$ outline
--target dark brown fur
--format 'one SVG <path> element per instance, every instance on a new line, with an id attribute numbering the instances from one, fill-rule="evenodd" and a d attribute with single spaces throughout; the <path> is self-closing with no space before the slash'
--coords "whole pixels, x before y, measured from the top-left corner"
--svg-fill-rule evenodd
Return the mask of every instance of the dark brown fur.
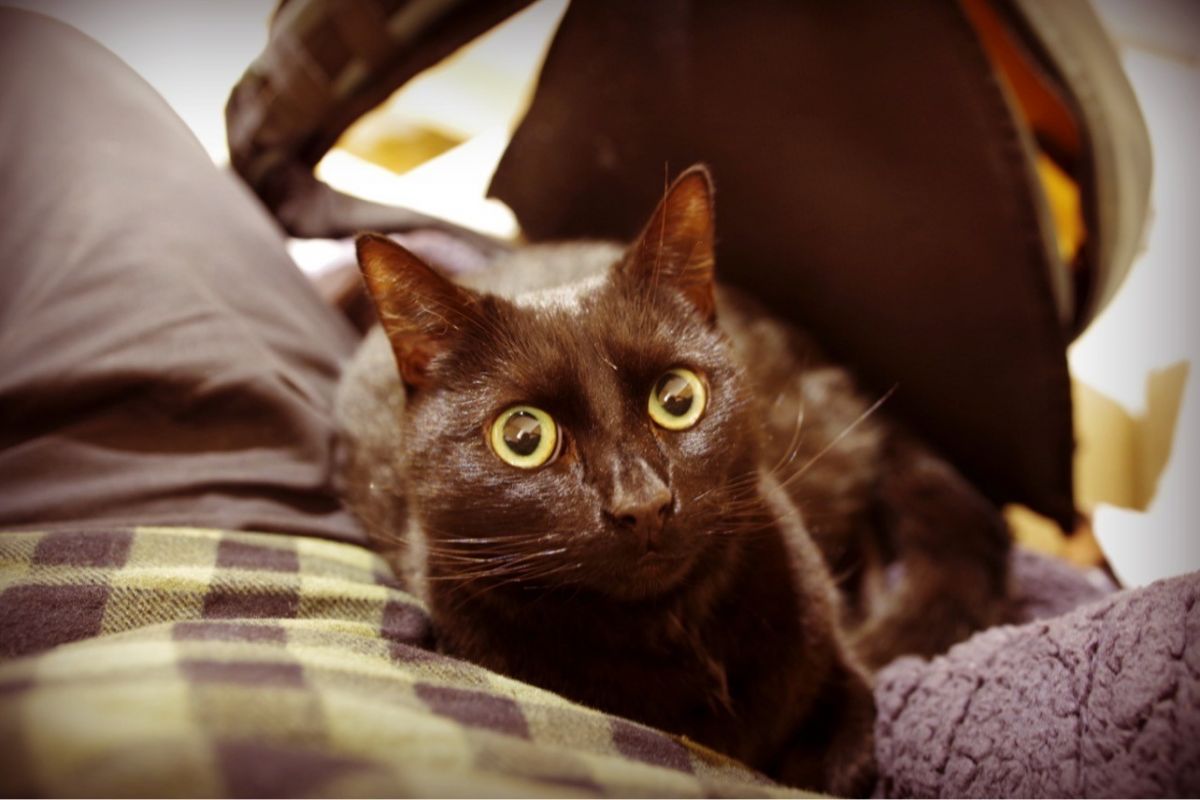
<path id="1" fill-rule="evenodd" d="M 338 408 L 349 446 L 344 483 L 348 502 L 432 613 L 443 650 L 590 705 L 696 739 L 795 785 L 848 794 L 868 792 L 873 773 L 873 702 L 865 670 L 903 652 L 933 653 L 997 617 L 1004 586 L 1005 532 L 993 510 L 954 471 L 877 416 L 844 369 L 828 364 L 804 336 L 713 284 L 711 187 L 706 172 L 695 167 L 677 180 L 639 238 L 627 251 L 597 243 L 531 249 L 486 274 L 475 290 L 450 284 L 400 247 L 376 236 L 360 239 L 360 262 L 382 321 L 344 377 Z M 526 471 L 505 464 L 490 450 L 486 431 L 497 414 L 516 403 L 533 404 L 553 415 L 564 433 L 561 454 L 543 468 Z M 670 432 L 651 423 L 645 406 L 656 377 L 678 365 L 702 374 L 710 389 L 707 411 L 693 429 Z M 622 509 L 643 507 L 669 497 L 660 517 L 630 523 Z M 882 578 L 885 561 L 903 560 L 909 579 L 892 588 Z M 830 567 L 840 576 L 844 598 L 835 589 Z"/>

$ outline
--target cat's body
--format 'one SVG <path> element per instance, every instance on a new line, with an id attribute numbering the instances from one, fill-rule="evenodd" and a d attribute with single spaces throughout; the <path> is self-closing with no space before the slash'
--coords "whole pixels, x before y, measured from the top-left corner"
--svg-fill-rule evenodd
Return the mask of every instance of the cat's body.
<path id="1" fill-rule="evenodd" d="M 868 680 L 853 649 L 873 665 L 905 650 L 934 651 L 993 618 L 1003 587 L 1003 537 L 992 512 L 953 471 L 882 421 L 846 371 L 828 363 L 809 340 L 751 301 L 712 285 L 710 188 L 705 173 L 693 170 L 676 183 L 635 245 L 577 244 L 531 248 L 478 275 L 469 292 L 443 285 L 382 240 L 360 242 L 360 259 L 385 325 L 370 335 L 343 378 L 338 410 L 349 446 L 344 480 L 347 500 L 381 549 L 430 608 L 443 650 L 594 706 L 696 739 L 795 784 L 842 793 L 866 792 L 872 772 L 873 705 Z M 504 463 L 489 430 L 521 404 L 546 410 L 561 433 L 553 456 L 533 469 Z M 702 413 L 694 422 L 647 410 L 647 397 L 684 374 L 697 378 Z M 881 564 L 897 555 L 918 579 L 885 592 Z M 940 549 L 966 574 L 948 582 L 935 563 Z M 839 597 L 828 565 L 836 570 L 847 592 Z"/>

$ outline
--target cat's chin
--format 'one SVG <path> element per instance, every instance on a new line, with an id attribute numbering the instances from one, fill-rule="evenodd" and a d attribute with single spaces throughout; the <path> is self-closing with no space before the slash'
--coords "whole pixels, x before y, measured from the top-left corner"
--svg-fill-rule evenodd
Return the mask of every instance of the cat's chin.
<path id="1" fill-rule="evenodd" d="M 615 598 L 624 601 L 641 601 L 653 599 L 670 592 L 678 587 L 692 571 L 696 560 L 694 555 L 665 554 L 652 551 L 631 560 L 605 579 L 597 588 Z"/>

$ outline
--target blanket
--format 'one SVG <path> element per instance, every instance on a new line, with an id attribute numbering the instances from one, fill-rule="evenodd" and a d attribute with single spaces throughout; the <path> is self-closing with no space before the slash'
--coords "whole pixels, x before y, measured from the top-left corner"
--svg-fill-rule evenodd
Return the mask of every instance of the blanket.
<path id="1" fill-rule="evenodd" d="M 594 711 L 432 651 L 428 619 L 422 606 L 396 586 L 384 561 L 361 547 L 301 537 L 179 528 L 145 528 L 0 534 L 0 682 L 0 795 L 7 796 L 513 796 L 779 796 L 790 794 L 745 767 L 696 744 Z"/>
<path id="2" fill-rule="evenodd" d="M 877 679 L 877 754 L 881 770 L 878 794 L 890 797 L 952 796 L 1096 797 L 1197 796 L 1200 787 L 1200 572 L 1093 601 L 1065 614 L 1017 626 L 999 627 L 983 632 L 932 661 L 904 657 L 885 667 Z M 1061 570 L 1042 567 L 1037 573 L 1050 581 L 1030 606 L 1044 613 L 1058 603 L 1089 594 L 1076 576 L 1073 588 Z"/>
<path id="3" fill-rule="evenodd" d="M 799 794 L 693 742 L 579 706 L 560 697 L 434 652 L 429 620 L 421 604 L 400 589 L 382 559 L 358 546 L 301 537 L 187 528 L 142 527 L 0 534 L 0 795 L 378 796 L 382 795 L 669 796 L 794 796 Z M 1014 565 L 1026 613 L 1048 618 L 984 632 L 932 661 L 904 658 L 881 671 L 876 692 L 880 713 L 876 732 L 881 796 L 1163 795 L 1200 793 L 1200 575 L 1110 595 L 1064 566 L 1021 553 Z"/>

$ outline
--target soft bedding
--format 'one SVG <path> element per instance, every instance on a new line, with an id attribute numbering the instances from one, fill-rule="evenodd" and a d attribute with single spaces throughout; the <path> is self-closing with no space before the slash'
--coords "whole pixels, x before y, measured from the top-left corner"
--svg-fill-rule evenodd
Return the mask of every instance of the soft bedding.
<path id="1" fill-rule="evenodd" d="M 691 743 L 578 706 L 550 694 L 429 651 L 429 626 L 422 607 L 394 585 L 385 563 L 364 548 L 300 537 L 182 528 L 136 528 L 86 532 L 0 534 L 0 641 L 9 659 L 0 664 L 0 796 L 353 796 L 429 795 L 630 796 L 766 796 L 788 794 L 736 763 Z"/>
<path id="2" fill-rule="evenodd" d="M 798 793 L 693 743 L 585 708 L 546 692 L 437 654 L 425 610 L 396 585 L 384 561 L 361 547 L 300 537 L 185 528 L 143 528 L 0 535 L 0 713 L 0 793 L 7 795 L 187 795 L 232 796 L 460 795 L 772 796 Z M 1093 601 L 1060 616 L 986 631 L 932 661 L 901 659 L 883 670 L 877 683 L 879 796 L 1137 796 L 1191 794 L 1200 788 L 1200 574 L 1109 596 L 1071 569 L 1021 553 L 1013 564 L 1027 607 L 1054 611 L 1086 597 Z"/>
<path id="3" fill-rule="evenodd" d="M 1015 627 L 999 627 L 979 634 L 931 662 L 902 657 L 879 673 L 877 685 L 877 755 L 881 768 L 880 795 L 892 797 L 954 796 L 967 797 L 1121 797 L 1196 796 L 1200 787 L 1200 572 L 1090 602 L 1069 613 Z M 1037 576 L 1057 579 L 1060 597 L 1063 579 L 1042 568 Z"/>

